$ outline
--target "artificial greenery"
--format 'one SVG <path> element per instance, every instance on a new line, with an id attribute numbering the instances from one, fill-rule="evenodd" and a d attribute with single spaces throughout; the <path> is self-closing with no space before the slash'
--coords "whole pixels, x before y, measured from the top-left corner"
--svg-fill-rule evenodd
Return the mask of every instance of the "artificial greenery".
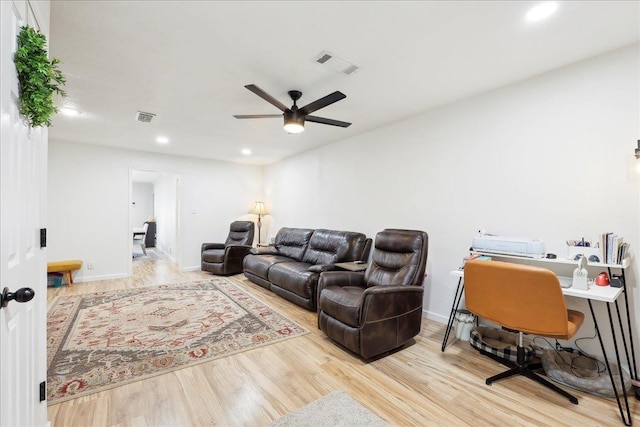
<path id="1" fill-rule="evenodd" d="M 14 60 L 18 75 L 20 106 L 20 113 L 26 118 L 32 127 L 45 126 L 51 126 L 51 118 L 57 111 L 53 101 L 53 92 L 57 93 L 63 97 L 67 95 L 61 87 L 66 83 L 66 79 L 58 68 L 59 60 L 55 59 L 49 60 L 46 48 L 46 37 L 34 28 L 27 26 L 22 26 L 18 38 L 18 45 Z"/>

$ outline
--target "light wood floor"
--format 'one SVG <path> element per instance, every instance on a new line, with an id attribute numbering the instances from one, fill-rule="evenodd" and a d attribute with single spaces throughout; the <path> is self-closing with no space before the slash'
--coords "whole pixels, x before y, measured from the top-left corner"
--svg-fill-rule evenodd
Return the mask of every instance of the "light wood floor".
<path id="1" fill-rule="evenodd" d="M 316 315 L 289 302 L 238 275 L 230 278 L 245 290 L 312 332 L 303 336 L 62 403 L 48 407 L 48 417 L 53 426 L 257 426 L 264 425 L 335 390 L 342 390 L 393 426 L 622 426 L 615 400 L 601 398 L 578 391 L 579 405 L 572 405 L 564 398 L 525 378 L 511 378 L 486 387 L 485 378 L 505 370 L 503 366 L 479 354 L 465 342 L 451 343 L 444 354 L 440 350 L 445 325 L 424 319 L 421 333 L 412 345 L 380 359 L 367 363 L 330 341 L 316 326 Z M 49 288 L 48 295 L 49 302 L 60 295 L 160 285 L 210 277 L 209 273 L 195 272 L 179 273 L 174 265 L 163 259 L 134 261 L 134 274 L 132 278 L 75 284 L 71 287 Z M 640 402 L 631 397 L 634 425 L 640 426 Z"/>

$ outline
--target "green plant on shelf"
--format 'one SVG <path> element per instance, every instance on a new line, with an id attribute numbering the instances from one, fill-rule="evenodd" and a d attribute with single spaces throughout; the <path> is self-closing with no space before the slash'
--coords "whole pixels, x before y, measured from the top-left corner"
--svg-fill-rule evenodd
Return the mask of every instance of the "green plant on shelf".
<path id="1" fill-rule="evenodd" d="M 17 39 L 18 43 L 14 61 L 17 70 L 20 102 L 20 112 L 27 120 L 31 127 L 45 126 L 51 126 L 51 117 L 58 111 L 53 101 L 53 94 L 57 93 L 63 97 L 67 95 L 61 87 L 66 83 L 66 79 L 58 67 L 60 61 L 56 58 L 49 60 L 46 48 L 46 37 L 38 31 L 29 26 L 22 26 Z"/>

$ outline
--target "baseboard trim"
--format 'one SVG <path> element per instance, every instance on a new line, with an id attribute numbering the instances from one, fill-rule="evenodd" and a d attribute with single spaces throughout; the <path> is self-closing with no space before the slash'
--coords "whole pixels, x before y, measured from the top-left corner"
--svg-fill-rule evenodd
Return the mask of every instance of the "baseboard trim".
<path id="1" fill-rule="evenodd" d="M 448 317 L 442 315 L 438 313 L 436 313 L 429 311 L 423 309 L 422 314 L 422 316 L 428 319 L 436 321 L 444 324 L 448 323 Z"/>
<path id="2" fill-rule="evenodd" d="M 92 276 L 88 276 L 74 277 L 73 280 L 74 283 L 78 283 L 94 281 L 109 280 L 114 279 L 118 279 L 130 277 L 128 273 L 117 273 L 113 274 L 109 274 Z"/>
<path id="3" fill-rule="evenodd" d="M 184 272 L 197 271 L 201 270 L 201 266 L 199 265 L 195 266 L 193 266 L 183 267 L 182 270 Z"/>

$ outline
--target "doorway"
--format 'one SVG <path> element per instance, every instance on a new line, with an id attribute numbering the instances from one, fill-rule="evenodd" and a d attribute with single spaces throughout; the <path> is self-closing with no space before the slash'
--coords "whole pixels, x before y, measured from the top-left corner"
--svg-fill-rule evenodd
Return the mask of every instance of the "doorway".
<path id="1" fill-rule="evenodd" d="M 133 262 L 139 257 L 161 257 L 177 265 L 180 271 L 182 266 L 179 209 L 179 198 L 180 176 L 169 172 L 131 169 L 130 173 L 129 188 L 130 199 L 129 210 L 129 227 L 132 232 L 130 242 L 131 254 L 129 268 L 130 276 L 133 270 Z M 147 231 L 145 236 L 136 236 L 139 240 L 134 241 L 133 236 L 143 228 Z"/>

